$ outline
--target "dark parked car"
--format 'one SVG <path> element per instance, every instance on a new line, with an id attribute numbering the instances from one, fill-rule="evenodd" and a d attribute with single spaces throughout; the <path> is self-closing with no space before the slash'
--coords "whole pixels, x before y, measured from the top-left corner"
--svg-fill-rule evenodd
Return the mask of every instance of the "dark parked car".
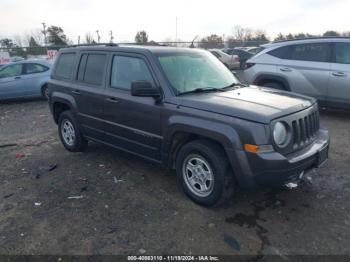
<path id="1" fill-rule="evenodd" d="M 257 87 L 244 87 L 226 67 L 211 54 L 203 50 L 162 47 L 141 47 L 96 46 L 61 49 L 55 63 L 49 85 L 49 103 L 54 120 L 58 125 L 59 136 L 65 148 L 72 152 L 85 150 L 89 140 L 99 142 L 136 155 L 175 170 L 186 194 L 197 203 L 205 205 L 217 204 L 230 197 L 237 187 L 250 188 L 261 186 L 281 185 L 299 181 L 305 172 L 323 165 L 328 155 L 329 139 L 328 132 L 320 127 L 317 103 L 313 98 L 287 92 Z"/>
<path id="2" fill-rule="evenodd" d="M 224 52 L 230 55 L 237 55 L 239 57 L 240 63 L 240 68 L 243 69 L 244 69 L 246 61 L 251 58 L 254 54 L 253 54 L 241 49 L 231 48 L 226 48 L 228 49 L 223 49 Z"/>

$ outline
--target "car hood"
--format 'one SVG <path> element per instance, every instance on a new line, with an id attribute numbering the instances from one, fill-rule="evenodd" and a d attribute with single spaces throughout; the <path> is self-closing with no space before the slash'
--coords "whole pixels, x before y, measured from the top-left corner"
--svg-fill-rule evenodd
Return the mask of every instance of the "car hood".
<path id="1" fill-rule="evenodd" d="M 196 93 L 184 95 L 178 97 L 180 106 L 184 106 L 216 113 L 240 118 L 252 121 L 269 124 L 271 120 L 303 110 L 313 105 L 316 101 L 315 99 L 301 95 L 285 91 L 280 91 L 275 89 L 253 86 L 240 88 L 229 91 L 217 92 Z"/>

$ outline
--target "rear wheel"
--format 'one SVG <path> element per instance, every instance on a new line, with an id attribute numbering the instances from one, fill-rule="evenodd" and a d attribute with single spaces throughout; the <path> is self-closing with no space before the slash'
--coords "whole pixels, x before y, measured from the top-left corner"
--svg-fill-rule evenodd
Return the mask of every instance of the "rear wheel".
<path id="1" fill-rule="evenodd" d="M 83 137 L 80 131 L 74 116 L 72 112 L 70 111 L 65 111 L 60 114 L 58 122 L 58 130 L 60 139 L 65 148 L 69 151 L 73 152 L 77 152 L 84 151 L 88 145 L 88 141 Z"/>
<path id="2" fill-rule="evenodd" d="M 185 193 L 196 203 L 206 206 L 211 206 L 221 204 L 230 198 L 233 194 L 235 187 L 234 178 L 225 154 L 220 146 L 212 142 L 204 140 L 197 140 L 184 145 L 179 152 L 176 159 L 176 173 Z"/>
<path id="3" fill-rule="evenodd" d="M 49 98 L 48 85 L 44 85 L 42 88 L 41 93 L 42 93 L 42 97 L 46 99 L 47 101 Z"/>
<path id="4" fill-rule="evenodd" d="M 279 90 L 283 90 L 285 91 L 286 89 L 283 84 L 282 84 L 278 82 L 266 82 L 264 83 L 260 86 L 268 87 Z"/>

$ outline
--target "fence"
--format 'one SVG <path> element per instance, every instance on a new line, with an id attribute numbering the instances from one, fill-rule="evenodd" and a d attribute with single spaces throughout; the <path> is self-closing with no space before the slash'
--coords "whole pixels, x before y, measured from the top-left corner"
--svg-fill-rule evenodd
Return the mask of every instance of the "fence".
<path id="1" fill-rule="evenodd" d="M 171 46 L 184 47 L 201 48 L 207 49 L 214 48 L 223 48 L 243 46 L 245 47 L 254 46 L 258 46 L 269 42 L 265 41 L 233 41 L 231 40 L 226 42 L 192 42 L 188 41 L 174 42 L 156 42 L 152 41 L 144 44 L 146 45 L 161 46 Z M 0 47 L 0 52 L 8 52 L 11 57 L 21 57 L 26 59 L 31 58 L 47 58 L 49 50 L 58 50 L 62 48 L 72 47 L 77 45 L 69 45 L 67 46 L 38 46 L 32 47 L 13 47 L 9 48 L 5 47 Z M 118 45 L 138 45 L 135 43 L 118 43 Z"/>

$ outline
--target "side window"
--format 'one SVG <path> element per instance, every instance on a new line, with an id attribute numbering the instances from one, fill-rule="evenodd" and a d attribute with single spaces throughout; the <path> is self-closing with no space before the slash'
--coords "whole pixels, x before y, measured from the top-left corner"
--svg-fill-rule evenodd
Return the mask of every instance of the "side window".
<path id="1" fill-rule="evenodd" d="M 218 58 L 222 57 L 217 53 L 218 52 L 213 51 L 211 51 L 212 54 Z"/>
<path id="2" fill-rule="evenodd" d="M 107 56 L 104 54 L 83 54 L 80 61 L 77 78 L 79 82 L 80 81 L 88 84 L 97 85 L 101 85 L 103 80 L 104 72 L 106 61 Z"/>
<path id="3" fill-rule="evenodd" d="M 10 65 L 6 67 L 2 68 L 2 70 L 0 70 L 0 78 L 13 77 L 20 76 L 22 73 L 22 64 L 13 64 L 15 65 Z"/>
<path id="4" fill-rule="evenodd" d="M 150 72 L 144 60 L 140 58 L 123 56 L 114 56 L 113 59 L 111 77 L 111 88 L 118 88 L 126 90 L 131 90 L 131 82 L 139 80 L 148 81 L 153 84 L 154 82 Z"/>
<path id="5" fill-rule="evenodd" d="M 38 64 L 34 64 L 30 63 L 31 64 L 25 64 L 25 74 L 31 74 L 40 73 L 44 72 L 48 70 L 48 68 L 42 65 Z"/>
<path id="6" fill-rule="evenodd" d="M 283 59 L 290 59 L 290 50 L 289 46 L 283 46 L 285 47 L 280 47 L 271 51 L 270 51 L 267 53 L 278 58 Z"/>
<path id="7" fill-rule="evenodd" d="M 69 79 L 71 78 L 74 62 L 75 57 L 75 53 L 62 53 L 59 57 L 57 62 L 55 72 L 55 76 L 59 77 L 60 78 Z"/>
<path id="8" fill-rule="evenodd" d="M 335 48 L 336 48 L 335 53 L 335 59 L 336 63 L 349 64 L 350 64 L 350 43 L 336 43 Z"/>
<path id="9" fill-rule="evenodd" d="M 290 50 L 291 54 L 290 59 L 293 60 L 309 61 L 320 62 L 329 62 L 330 60 L 330 45 L 327 43 L 314 43 L 310 44 L 306 44 L 294 45 L 290 46 Z"/>

